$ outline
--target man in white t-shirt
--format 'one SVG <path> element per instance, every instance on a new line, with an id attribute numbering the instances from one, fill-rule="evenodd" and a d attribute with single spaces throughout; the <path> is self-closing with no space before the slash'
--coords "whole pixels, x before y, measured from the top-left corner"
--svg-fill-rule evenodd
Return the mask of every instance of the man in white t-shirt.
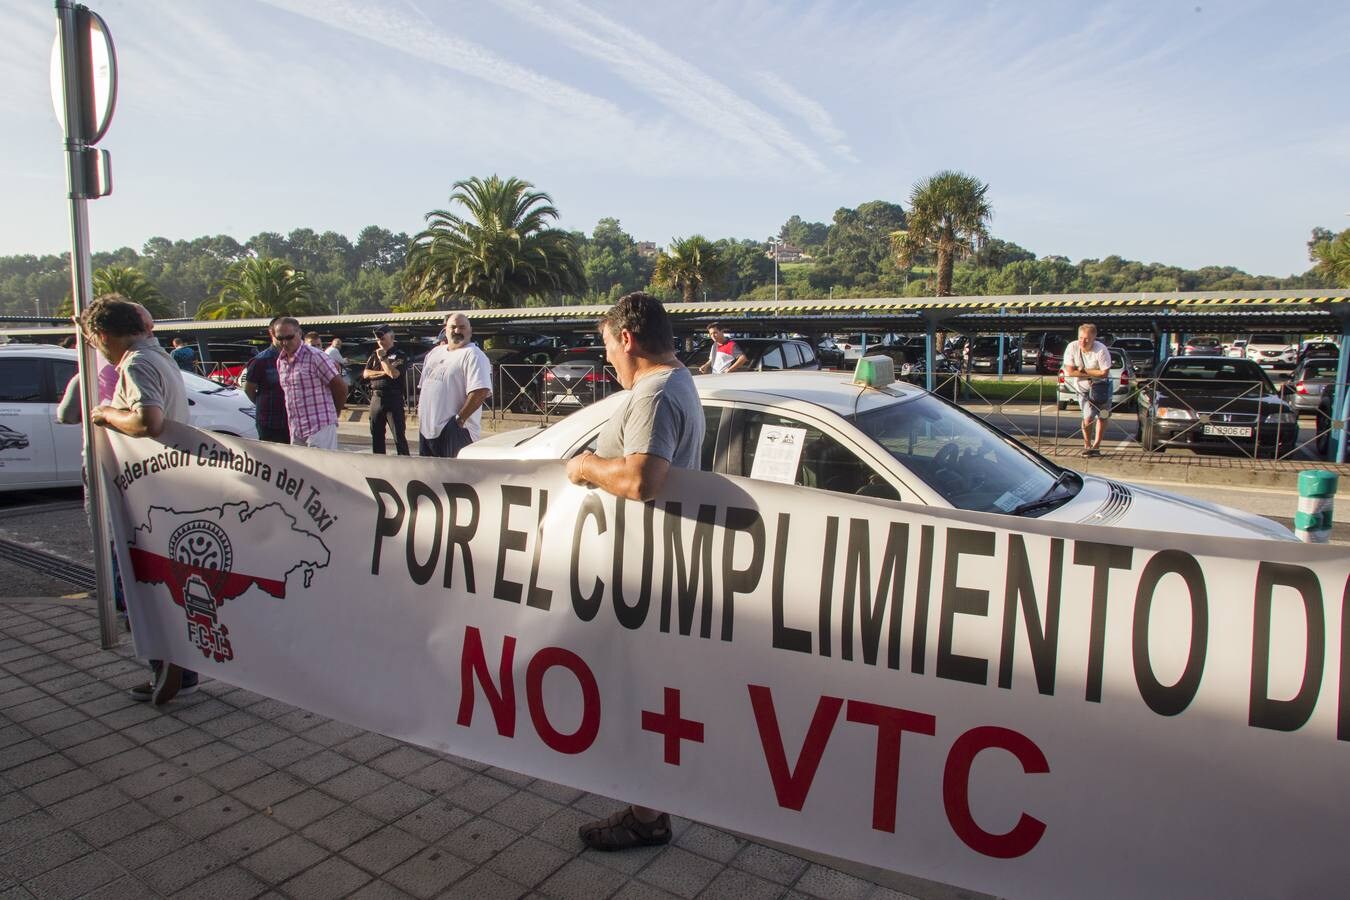
<path id="1" fill-rule="evenodd" d="M 453 458 L 464 447 L 478 439 L 480 433 L 481 407 L 491 394 L 491 365 L 483 351 L 471 342 L 472 328 L 464 313 L 455 312 L 445 319 L 447 343 L 439 345 L 425 356 L 419 388 L 419 456 Z"/>
<path id="2" fill-rule="evenodd" d="M 1066 347 L 1063 360 L 1064 375 L 1077 392 L 1082 415 L 1082 433 L 1085 445 L 1084 457 L 1098 456 L 1106 421 L 1111 413 L 1110 354 L 1108 348 L 1096 339 L 1097 331 L 1095 324 L 1087 323 L 1078 328 L 1078 339 Z"/>
<path id="3" fill-rule="evenodd" d="M 714 322 L 709 325 L 707 331 L 711 341 L 710 355 L 707 361 L 700 366 L 699 373 L 704 375 L 710 371 L 714 374 L 722 374 L 736 371 L 747 364 L 748 358 L 736 342 L 727 336 L 720 323 Z"/>

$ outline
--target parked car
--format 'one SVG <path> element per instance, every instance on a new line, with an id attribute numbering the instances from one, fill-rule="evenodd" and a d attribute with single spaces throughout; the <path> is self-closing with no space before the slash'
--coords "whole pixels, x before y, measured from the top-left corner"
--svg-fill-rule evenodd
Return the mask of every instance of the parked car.
<path id="1" fill-rule="evenodd" d="M 1247 359 L 1246 349 L 1248 341 L 1244 338 L 1233 340 L 1224 356 Z"/>
<path id="2" fill-rule="evenodd" d="M 892 360 L 898 380 L 921 386 L 926 385 L 926 347 L 922 344 L 900 344 L 888 343 L 880 346 L 874 350 L 869 349 L 869 356 L 878 355 L 886 356 Z M 960 376 L 960 367 L 942 354 L 934 354 L 934 374 L 939 381 Z"/>
<path id="3" fill-rule="evenodd" d="M 1076 339 L 1076 334 L 1072 332 L 1047 332 L 1042 334 L 1037 359 L 1037 366 L 1036 370 L 1038 374 L 1053 374 L 1058 372 L 1062 366 L 1064 350 L 1069 342 Z"/>
<path id="4" fill-rule="evenodd" d="M 1111 385 L 1111 411 L 1122 411 L 1130 409 L 1134 402 L 1137 386 L 1128 355 L 1117 346 L 1113 346 L 1107 349 L 1110 355 L 1111 363 L 1109 378 Z M 1077 406 L 1078 396 L 1076 388 L 1069 383 L 1062 368 L 1058 373 L 1056 393 L 1057 408 L 1064 411 L 1071 405 Z"/>
<path id="5" fill-rule="evenodd" d="M 1034 371 L 1039 371 L 1039 361 L 1041 349 L 1041 340 L 1045 332 L 1036 331 L 1026 333 L 1021 337 L 1020 350 L 1023 367 L 1029 367 Z"/>
<path id="6" fill-rule="evenodd" d="M 1153 340 L 1146 338 L 1129 337 L 1116 339 L 1112 346 L 1124 352 L 1129 362 L 1131 371 L 1137 376 L 1145 376 L 1151 373 L 1155 367 L 1156 351 L 1156 346 Z"/>
<path id="7" fill-rule="evenodd" d="M 1292 368 L 1297 360 L 1297 344 L 1288 340 L 1287 335 L 1271 333 L 1253 333 L 1248 339 L 1246 347 L 1246 358 L 1264 367 L 1277 368 Z"/>
<path id="8" fill-rule="evenodd" d="M 842 353 L 845 361 L 854 361 L 864 355 L 864 348 L 869 352 L 873 348 L 886 342 L 886 335 L 878 333 L 856 333 L 842 336 L 836 336 L 835 341 Z"/>
<path id="9" fill-rule="evenodd" d="M 1311 357 L 1297 364 L 1287 380 L 1281 387 L 1282 396 L 1299 412 L 1310 412 L 1316 410 L 1323 394 L 1335 381 L 1337 375 L 1339 360 L 1334 357 Z"/>
<path id="10" fill-rule="evenodd" d="M 996 336 L 979 336 L 974 338 L 970 345 L 970 367 L 972 371 L 982 371 L 995 372 L 999 371 L 1000 349 L 1000 338 Z M 1003 373 L 1019 373 L 1021 368 L 1021 351 L 1016 339 L 1011 336 L 1004 336 L 1002 343 Z"/>
<path id="11" fill-rule="evenodd" d="M 1328 341 L 1310 341 L 1304 343 L 1299 350 L 1297 357 L 1297 364 L 1312 358 L 1339 358 L 1339 347 L 1336 343 Z"/>
<path id="12" fill-rule="evenodd" d="M 45 345 L 10 344 L 0 347 L 0 436 L 7 432 L 19 436 L 0 448 L 0 490 L 80 486 L 83 431 L 81 425 L 56 422 L 56 409 L 66 385 L 78 370 L 75 350 Z M 257 438 L 253 404 L 242 392 L 185 371 L 181 373 L 188 398 L 190 423 L 199 428 L 247 438 Z"/>
<path id="13" fill-rule="evenodd" d="M 937 508 L 976 510 L 1017 517 L 1080 523 L 1089 531 L 1102 524 L 1180 532 L 1293 540 L 1288 529 L 1261 517 L 1144 487 L 1129 485 L 1061 468 L 980 419 L 922 389 L 897 382 L 865 388 L 834 372 L 739 373 L 694 379 L 706 418 L 700 468 L 721 475 L 748 477 L 753 470 L 765 425 L 801 429 L 802 449 L 789 478 L 801 487 L 923 504 Z M 461 452 L 460 458 L 565 459 L 595 446 L 601 428 L 616 412 L 617 395 L 584 408 L 548 428 L 533 427 L 486 436 Z"/>
<path id="14" fill-rule="evenodd" d="M 1155 452 L 1171 445 L 1196 449 L 1239 449 L 1252 454 L 1258 451 L 1285 455 L 1297 446 L 1298 428 L 1297 412 L 1283 400 L 1265 372 L 1254 362 L 1219 356 L 1201 357 L 1182 356 L 1167 360 L 1150 386 L 1138 395 L 1139 439 L 1145 450 Z"/>
<path id="15" fill-rule="evenodd" d="M 843 368 L 846 362 L 844 352 L 841 346 L 836 343 L 833 338 L 826 337 L 817 344 L 816 353 L 822 367 L 827 368 Z"/>
<path id="16" fill-rule="evenodd" d="M 562 354 L 542 345 L 494 348 L 483 351 L 492 366 L 494 393 L 488 404 L 494 407 L 524 412 L 536 412 L 543 408 L 543 395 L 544 375 L 556 356 Z"/>
<path id="17" fill-rule="evenodd" d="M 764 371 L 808 369 L 816 370 L 821 368 L 820 360 L 808 342 L 796 339 L 755 337 L 751 338 L 733 338 L 747 357 L 747 362 L 739 371 Z M 678 355 L 686 366 L 696 369 L 708 360 L 711 346 L 706 340 L 693 350 Z"/>
<path id="18" fill-rule="evenodd" d="M 1224 355 L 1222 344 L 1218 337 L 1196 336 L 1188 339 L 1184 346 L 1182 355 L 1199 356 L 1207 356 Z"/>
<path id="19" fill-rule="evenodd" d="M 560 353 L 552 366 L 544 371 L 542 377 L 544 403 L 547 409 L 587 405 L 622 389 L 614 373 L 609 369 L 604 346 L 571 348 Z"/>

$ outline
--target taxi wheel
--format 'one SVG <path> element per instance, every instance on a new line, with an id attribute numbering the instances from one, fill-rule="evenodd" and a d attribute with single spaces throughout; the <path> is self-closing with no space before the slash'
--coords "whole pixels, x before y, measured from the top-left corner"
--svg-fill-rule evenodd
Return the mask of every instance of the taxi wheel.
<path id="1" fill-rule="evenodd" d="M 1064 411 L 1068 408 L 1069 404 L 1067 401 L 1057 401 L 1057 407 L 1059 411 Z"/>
<path id="2" fill-rule="evenodd" d="M 1164 449 L 1155 438 L 1153 426 L 1150 422 L 1145 422 L 1141 427 L 1140 442 L 1145 452 L 1155 453 L 1160 452 Z"/>

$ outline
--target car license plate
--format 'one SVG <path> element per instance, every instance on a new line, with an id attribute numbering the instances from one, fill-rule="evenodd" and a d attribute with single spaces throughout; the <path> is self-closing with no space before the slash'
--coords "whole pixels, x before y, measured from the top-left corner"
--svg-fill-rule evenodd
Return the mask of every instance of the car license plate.
<path id="1" fill-rule="evenodd" d="M 1203 429 L 1204 434 L 1210 436 L 1241 437 L 1251 437 L 1253 428 L 1245 426 L 1219 425 L 1212 425 L 1206 424 Z"/>

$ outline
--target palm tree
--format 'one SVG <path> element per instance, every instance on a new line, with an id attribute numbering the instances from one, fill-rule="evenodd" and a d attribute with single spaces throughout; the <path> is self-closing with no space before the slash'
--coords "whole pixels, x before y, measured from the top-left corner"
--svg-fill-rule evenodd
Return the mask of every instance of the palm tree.
<path id="1" fill-rule="evenodd" d="M 704 285 L 721 277 L 727 267 L 715 244 L 698 234 L 686 238 L 673 238 L 669 251 L 664 251 L 658 256 L 652 278 L 655 284 L 681 290 L 684 302 L 695 301 Z"/>
<path id="2" fill-rule="evenodd" d="M 269 318 L 279 315 L 303 315 L 313 311 L 312 297 L 313 287 L 306 273 L 277 258 L 253 257 L 239 261 L 231 266 L 225 278 L 219 283 L 217 295 L 202 304 L 197 313 L 198 319 Z"/>
<path id="3" fill-rule="evenodd" d="M 586 281 L 573 236 L 547 224 L 559 217 L 548 194 L 532 190 L 531 183 L 512 177 L 504 180 L 494 174 L 485 180 L 476 177 L 456 182 L 449 202 L 463 207 L 465 217 L 446 210 L 434 210 L 425 216 L 430 225 L 413 239 L 405 269 L 405 295 L 412 297 L 425 292 L 440 302 L 459 297 L 489 309 L 521 307 L 527 299 L 557 293 L 584 293 Z"/>
<path id="4" fill-rule="evenodd" d="M 156 319 L 169 317 L 174 313 L 156 286 L 139 271 L 126 266 L 112 265 L 94 270 L 92 277 L 93 293 L 95 297 L 111 294 L 117 294 L 130 301 L 141 304 Z M 73 314 L 73 300 L 68 293 L 56 314 L 63 316 Z"/>
<path id="5" fill-rule="evenodd" d="M 1316 263 L 1314 271 L 1336 286 L 1350 287 L 1350 228 L 1332 238 L 1320 242 L 1312 248 L 1312 256 Z"/>
<path id="6" fill-rule="evenodd" d="M 901 265 L 909 267 L 919 253 L 926 250 L 935 250 L 937 258 L 937 283 L 936 296 L 950 296 L 953 270 L 956 260 L 973 252 L 988 239 L 987 222 L 992 216 L 992 210 L 986 199 L 988 185 L 971 176 L 956 171 L 944 171 L 915 184 L 912 189 L 906 230 L 892 234 L 892 246 Z"/>

